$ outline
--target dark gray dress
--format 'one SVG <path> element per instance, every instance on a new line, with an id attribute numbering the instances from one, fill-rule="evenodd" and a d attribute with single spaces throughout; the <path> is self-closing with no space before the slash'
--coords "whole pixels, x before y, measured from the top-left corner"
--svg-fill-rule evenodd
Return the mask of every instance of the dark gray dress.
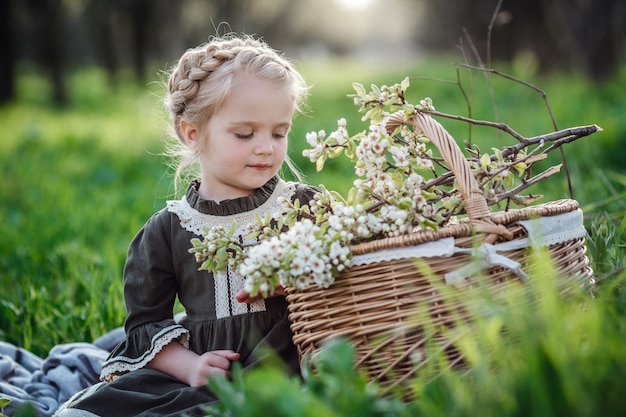
<path id="1" fill-rule="evenodd" d="M 291 338 L 284 297 L 275 297 L 245 305 L 235 301 L 234 296 L 243 286 L 244 278 L 230 270 L 214 276 L 206 271 L 198 271 L 199 265 L 189 251 L 191 238 L 199 237 L 203 227 L 220 224 L 229 227 L 234 220 L 238 225 L 237 232 L 245 242 L 245 225 L 254 222 L 254 215 L 276 210 L 278 197 L 297 199 L 306 204 L 316 191 L 310 187 L 273 178 L 251 196 L 217 203 L 203 199 L 197 194 L 198 183 L 191 184 L 184 198 L 168 202 L 167 208 L 156 213 L 139 232 L 131 243 L 124 273 L 124 291 L 128 314 L 125 325 L 126 339 L 116 347 L 103 365 L 101 378 L 105 381 L 80 393 L 59 411 L 59 417 L 84 416 L 160 416 L 203 415 L 202 407 L 216 400 L 206 387 L 191 387 L 166 374 L 144 367 L 167 344 L 177 340 L 198 354 L 213 350 L 230 349 L 241 354 L 240 362 L 244 368 L 253 366 L 269 345 L 282 359 L 290 371 L 299 372 L 298 356 Z M 185 308 L 186 316 L 179 324 L 172 318 L 176 296 Z"/>

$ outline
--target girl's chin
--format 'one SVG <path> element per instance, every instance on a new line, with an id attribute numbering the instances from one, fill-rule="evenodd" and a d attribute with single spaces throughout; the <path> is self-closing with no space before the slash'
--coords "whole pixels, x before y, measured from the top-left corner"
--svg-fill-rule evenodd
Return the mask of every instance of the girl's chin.
<path id="1" fill-rule="evenodd" d="M 274 170 L 272 169 L 263 169 L 265 170 L 260 169 L 256 170 L 257 169 L 253 170 L 252 171 L 252 177 L 250 177 L 250 182 L 253 183 L 261 183 L 261 185 L 265 184 L 268 181 L 278 173 Z"/>
<path id="2" fill-rule="evenodd" d="M 250 189 L 252 192 L 257 189 L 265 185 L 274 175 L 258 175 L 255 179 L 250 181 L 246 184 L 246 188 Z"/>

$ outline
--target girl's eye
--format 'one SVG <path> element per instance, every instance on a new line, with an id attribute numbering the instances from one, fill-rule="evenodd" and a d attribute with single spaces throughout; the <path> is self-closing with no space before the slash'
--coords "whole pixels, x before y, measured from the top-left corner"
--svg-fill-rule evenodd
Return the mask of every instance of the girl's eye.
<path id="1" fill-rule="evenodd" d="M 249 132 L 251 133 L 235 133 L 235 136 L 240 139 L 249 139 L 253 137 L 254 132 Z"/>
<path id="2" fill-rule="evenodd" d="M 282 132 L 275 132 L 274 134 L 273 132 L 273 137 L 279 139 L 285 138 L 286 137 L 286 133 Z"/>

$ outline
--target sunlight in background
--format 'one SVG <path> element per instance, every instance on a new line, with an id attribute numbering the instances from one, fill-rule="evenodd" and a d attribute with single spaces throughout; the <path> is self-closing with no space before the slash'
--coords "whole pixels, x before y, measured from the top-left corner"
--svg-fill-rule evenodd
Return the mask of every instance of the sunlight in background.
<path id="1" fill-rule="evenodd" d="M 336 3 L 342 7 L 346 8 L 347 9 L 355 10 L 367 8 L 374 1 L 372 0 L 335 0 Z"/>
<path id="2" fill-rule="evenodd" d="M 293 55 L 297 55 L 297 59 L 316 60 L 322 57 L 333 56 L 367 61 L 367 65 L 382 66 L 395 65 L 405 60 L 414 59 L 419 52 L 418 46 L 414 41 L 420 26 L 419 22 L 422 15 L 420 5 L 422 0 L 302 0 L 297 11 L 290 15 L 286 23 L 292 29 L 293 36 L 306 41 L 300 43 Z"/>

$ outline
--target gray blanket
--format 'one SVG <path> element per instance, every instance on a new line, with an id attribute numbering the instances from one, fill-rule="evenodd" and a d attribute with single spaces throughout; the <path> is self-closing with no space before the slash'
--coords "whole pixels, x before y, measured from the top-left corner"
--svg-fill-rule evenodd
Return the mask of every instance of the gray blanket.
<path id="1" fill-rule="evenodd" d="M 58 345 L 52 348 L 47 357 L 43 359 L 26 350 L 5 342 L 0 341 L 0 398 L 8 398 L 11 402 L 4 412 L 9 415 L 27 404 L 31 404 L 36 410 L 39 416 L 46 417 L 51 416 L 66 400 L 79 391 L 98 382 L 102 363 L 107 357 L 110 351 L 123 337 L 123 329 L 116 329 L 92 343 L 71 343 Z"/>

